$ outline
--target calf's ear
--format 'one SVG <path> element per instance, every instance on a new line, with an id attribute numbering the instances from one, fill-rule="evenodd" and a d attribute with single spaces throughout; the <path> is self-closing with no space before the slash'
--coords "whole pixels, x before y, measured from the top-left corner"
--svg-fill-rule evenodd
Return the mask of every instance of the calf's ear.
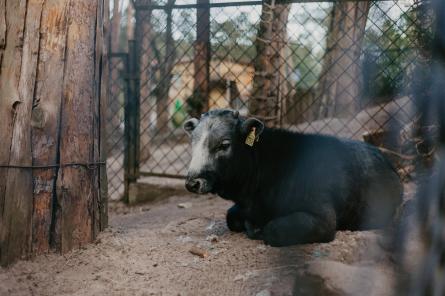
<path id="1" fill-rule="evenodd" d="M 199 122 L 199 120 L 195 118 L 192 118 L 184 122 L 183 127 L 184 131 L 189 135 L 191 134 L 194 129 L 195 129 Z"/>
<path id="2" fill-rule="evenodd" d="M 263 131 L 264 129 L 264 123 L 259 120 L 255 118 L 248 118 L 242 123 L 241 127 L 241 131 L 243 135 L 247 135 L 248 134 L 255 128 L 255 134 L 257 138 Z"/>

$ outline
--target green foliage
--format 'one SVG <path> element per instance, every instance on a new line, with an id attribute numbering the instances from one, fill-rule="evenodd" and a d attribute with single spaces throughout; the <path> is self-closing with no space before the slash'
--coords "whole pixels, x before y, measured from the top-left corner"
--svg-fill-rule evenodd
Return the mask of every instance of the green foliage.
<path id="1" fill-rule="evenodd" d="M 211 22 L 211 49 L 215 56 L 223 58 L 228 58 L 237 61 L 250 63 L 256 55 L 256 50 L 254 45 L 257 29 L 257 25 L 250 22 L 249 18 L 246 12 L 240 12 L 232 18 L 228 18 L 220 23 L 215 18 Z"/>
<path id="2" fill-rule="evenodd" d="M 393 98 L 395 95 L 402 94 L 407 90 L 410 73 L 416 54 L 415 46 L 417 33 L 416 20 L 416 15 L 412 8 L 401 14 L 400 19 L 396 21 L 392 20 L 386 15 L 382 15 L 383 23 L 373 27 L 367 30 L 363 44 L 363 56 L 362 63 L 363 83 L 362 96 L 365 104 L 370 101 L 376 103 Z"/>
<path id="3" fill-rule="evenodd" d="M 310 44 L 303 44 L 295 42 L 291 42 L 290 45 L 292 64 L 296 65 L 292 74 L 298 77 L 289 77 L 290 81 L 296 82 L 295 86 L 299 89 L 308 89 L 313 87 L 316 83 L 320 74 L 321 68 L 321 64 L 320 62 L 322 58 L 321 52 L 315 52 L 314 47 Z"/>
<path id="4" fill-rule="evenodd" d="M 174 112 L 171 118 L 173 126 L 176 128 L 180 127 L 183 124 L 187 117 L 187 113 L 181 101 L 177 100 L 176 99 L 174 106 Z"/>
<path id="5" fill-rule="evenodd" d="M 204 102 L 207 100 L 201 94 L 198 90 L 194 90 L 193 94 L 188 98 L 186 100 L 186 104 L 185 111 L 192 116 L 198 117 L 201 114 L 204 107 Z"/>

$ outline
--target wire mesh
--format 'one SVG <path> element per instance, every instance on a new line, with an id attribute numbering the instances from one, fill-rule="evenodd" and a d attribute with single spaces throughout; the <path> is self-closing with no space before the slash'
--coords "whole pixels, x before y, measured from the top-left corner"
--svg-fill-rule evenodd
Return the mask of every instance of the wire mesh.
<path id="1" fill-rule="evenodd" d="M 197 22 L 206 21 L 196 15 L 203 9 L 192 1 L 184 6 L 174 5 L 176 1 L 168 0 L 153 5 L 137 6 L 137 38 L 140 66 L 140 174 L 154 175 L 185 176 L 190 157 L 188 140 L 180 125 L 193 112 L 198 76 L 204 75 L 207 85 L 205 99 L 208 108 L 231 108 L 239 110 L 241 114 L 257 116 L 269 125 L 307 133 L 321 133 L 368 141 L 399 153 L 405 153 L 401 134 L 416 118 L 410 83 L 419 51 L 415 41 L 418 28 L 418 20 L 413 1 L 352 1 L 297 3 L 278 5 L 232 5 L 225 1 L 214 1 L 209 4 L 209 54 L 203 56 L 197 45 Z M 109 170 L 111 186 L 121 180 L 121 174 Z M 109 138 L 118 137 L 123 129 L 116 125 Z M 198 58 L 207 58 L 208 74 L 202 67 L 207 63 L 197 63 Z M 408 165 L 403 159 L 394 158 L 400 167 Z M 114 115 L 122 122 L 121 113 L 112 111 Z M 115 158 L 120 166 L 122 158 Z M 111 81 L 120 85 L 121 80 Z M 113 187 L 110 191 L 121 192 Z"/>
<path id="2" fill-rule="evenodd" d="M 110 199 L 115 200 L 120 199 L 124 191 L 124 111 L 126 84 L 124 79 L 125 65 L 125 61 L 123 56 L 116 55 L 112 55 L 109 62 L 110 68 L 110 79 L 109 83 L 110 87 L 110 91 L 107 114 L 107 156 L 107 164 L 108 190 Z"/>

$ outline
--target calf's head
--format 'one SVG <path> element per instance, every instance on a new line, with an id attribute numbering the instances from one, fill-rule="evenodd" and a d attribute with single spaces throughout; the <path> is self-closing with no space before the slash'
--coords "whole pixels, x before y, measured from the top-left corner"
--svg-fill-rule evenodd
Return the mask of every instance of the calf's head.
<path id="1" fill-rule="evenodd" d="M 203 114 L 200 119 L 193 118 L 188 120 L 184 123 L 183 127 L 187 134 L 191 137 L 192 145 L 192 158 L 190 163 L 186 180 L 186 187 L 189 191 L 201 194 L 210 193 L 217 193 L 224 189 L 225 182 L 231 178 L 240 174 L 238 165 L 254 147 L 246 144 L 246 137 L 254 135 L 257 139 L 265 127 L 263 123 L 255 118 L 242 118 L 237 111 L 225 109 L 216 109 Z"/>

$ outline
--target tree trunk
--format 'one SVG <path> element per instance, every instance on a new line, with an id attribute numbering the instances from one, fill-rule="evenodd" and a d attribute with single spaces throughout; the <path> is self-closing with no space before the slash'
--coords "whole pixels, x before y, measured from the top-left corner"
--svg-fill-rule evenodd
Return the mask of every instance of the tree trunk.
<path id="1" fill-rule="evenodd" d="M 149 148 L 150 138 L 149 134 L 151 114 L 153 107 L 153 103 L 151 99 L 151 93 L 152 83 L 151 79 L 153 72 L 152 64 L 153 60 L 153 54 L 150 42 L 151 42 L 152 38 L 151 16 L 152 12 L 151 10 L 136 10 L 136 25 L 138 29 L 136 31 L 136 41 L 137 41 L 140 64 L 139 68 L 140 70 L 140 161 L 142 163 L 148 160 L 150 156 L 150 152 Z M 139 0 L 135 2 L 138 5 L 150 5 L 152 0 Z"/>
<path id="2" fill-rule="evenodd" d="M 128 3 L 127 10 L 127 26 L 126 33 L 127 41 L 129 40 L 133 40 L 134 38 L 134 20 L 133 22 L 134 14 L 134 8 L 131 1 Z"/>
<path id="3" fill-rule="evenodd" d="M 197 8 L 197 35 L 194 47 L 194 91 L 193 96 L 188 100 L 189 112 L 192 117 L 200 117 L 201 113 L 207 111 L 209 107 L 208 104 L 210 68 L 210 11 L 208 7 Z M 209 0 L 198 0 L 197 4 L 204 5 L 209 4 Z"/>
<path id="4" fill-rule="evenodd" d="M 319 85 L 321 106 L 319 108 L 319 117 L 321 118 L 334 116 L 339 117 L 353 116 L 358 111 L 359 103 L 360 73 L 360 59 L 361 46 L 364 34 L 370 2 L 366 1 L 359 2 L 335 2 L 332 12 L 330 26 L 327 38 L 326 52 L 324 58 L 324 63 Z"/>
<path id="5" fill-rule="evenodd" d="M 120 4 L 120 0 L 113 0 L 113 16 L 111 22 L 111 48 L 112 52 L 118 52 L 119 50 L 119 45 L 120 37 L 119 39 L 120 33 L 120 28 L 121 14 L 119 10 Z"/>
<path id="6" fill-rule="evenodd" d="M 172 32 L 172 11 L 173 10 L 169 9 L 165 12 L 167 13 L 166 24 L 165 55 L 163 61 L 160 65 L 160 80 L 157 88 L 156 95 L 157 93 L 156 106 L 157 119 L 156 124 L 156 133 L 160 135 L 166 135 L 168 131 L 169 115 L 169 91 L 171 83 L 172 77 L 172 72 L 174 64 L 175 58 L 175 50 L 173 37 Z M 168 7 L 174 5 L 176 0 L 168 0 L 167 5 Z"/>
<path id="7" fill-rule="evenodd" d="M 256 44 L 257 55 L 254 62 L 255 68 L 254 82 L 252 98 L 249 105 L 249 113 L 264 121 L 267 125 L 272 126 L 278 125 L 281 121 L 281 117 L 283 112 L 283 107 L 284 96 L 287 95 L 286 70 L 286 59 L 287 29 L 286 29 L 290 7 L 290 5 L 276 5 L 274 0 L 263 1 L 261 20 L 256 40 Z"/>
<path id="8" fill-rule="evenodd" d="M 51 246 L 63 252 L 93 240 L 99 230 L 106 226 L 106 188 L 105 168 L 98 164 L 88 169 L 86 163 L 94 163 L 104 159 L 103 142 L 102 109 L 105 105 L 105 89 L 101 73 L 106 60 L 103 56 L 103 27 L 108 1 L 100 0 L 93 1 L 87 0 L 71 1 L 67 0 L 11 1 L 0 0 L 0 116 L 3 121 L 0 131 L 2 142 L 0 148 L 0 195 L 0 264 L 6 265 L 20 258 L 48 251 Z M 75 162 L 83 165 L 70 165 Z"/>

